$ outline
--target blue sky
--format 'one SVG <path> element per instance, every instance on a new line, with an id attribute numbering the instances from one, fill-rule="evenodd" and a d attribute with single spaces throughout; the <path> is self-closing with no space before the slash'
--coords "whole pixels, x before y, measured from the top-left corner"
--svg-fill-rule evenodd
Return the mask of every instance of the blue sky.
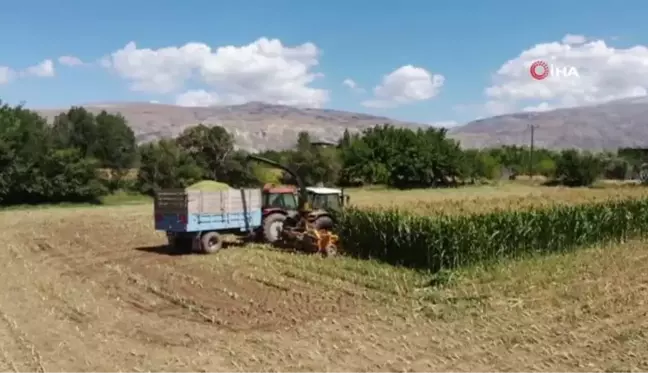
<path id="1" fill-rule="evenodd" d="M 123 47 L 130 41 L 136 42 L 138 48 L 158 48 L 183 45 L 188 42 L 202 42 L 215 48 L 228 45 L 240 46 L 249 44 L 262 37 L 279 39 L 286 47 L 311 42 L 321 51 L 315 71 L 324 74 L 310 85 L 329 91 L 329 99 L 323 107 L 376 114 L 428 123 L 448 121 L 466 122 L 478 117 L 497 113 L 484 111 L 485 89 L 493 84 L 493 75 L 504 63 L 537 44 L 559 41 L 567 34 L 583 35 L 592 40 L 601 40 L 619 49 L 648 43 L 645 18 L 648 13 L 648 2 L 628 0 L 622 2 L 602 1 L 546 1 L 525 3 L 518 1 L 368 1 L 362 0 L 294 1 L 203 1 L 137 0 L 123 1 L 22 0 L 3 2 L 0 14 L 0 65 L 17 71 L 45 60 L 67 55 L 75 56 L 84 61 L 94 61 Z M 55 107 L 97 101 L 147 101 L 174 102 L 175 92 L 161 94 L 133 91 L 128 81 L 99 66 L 69 67 L 55 64 L 56 76 L 45 78 L 25 75 L 0 86 L 0 100 L 11 103 L 25 102 L 32 107 Z M 395 107 L 383 108 L 364 107 L 361 102 L 370 98 L 373 87 L 380 84 L 383 76 L 404 65 L 412 65 L 445 77 L 444 85 L 435 97 Z M 348 77 L 368 91 L 364 93 L 354 92 L 341 84 Z"/>

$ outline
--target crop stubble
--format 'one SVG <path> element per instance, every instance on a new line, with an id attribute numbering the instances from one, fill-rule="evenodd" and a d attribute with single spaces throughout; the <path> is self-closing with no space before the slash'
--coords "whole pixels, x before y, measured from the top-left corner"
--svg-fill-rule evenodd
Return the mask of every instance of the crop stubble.
<path id="1" fill-rule="evenodd" d="M 424 279 L 409 271 L 348 259 L 325 260 L 307 256 L 285 254 L 259 248 L 232 248 L 213 256 L 171 256 L 154 252 L 164 243 L 163 236 L 152 231 L 149 205 L 92 209 L 61 209 L 2 212 L 0 218 L 3 228 L 0 237 L 5 247 L 0 253 L 0 369 L 23 371 L 78 370 L 314 370 L 444 370 L 561 369 L 574 370 L 647 368 L 645 356 L 647 331 L 642 303 L 648 273 L 641 243 L 632 242 L 624 249 L 596 250 L 592 260 L 572 254 L 530 268 L 508 267 L 498 273 L 504 278 L 489 278 L 497 274 L 466 275 L 466 284 L 437 292 L 420 288 Z M 621 275 L 610 272 L 616 270 L 630 270 Z M 569 269 L 555 272 L 562 265 Z"/>

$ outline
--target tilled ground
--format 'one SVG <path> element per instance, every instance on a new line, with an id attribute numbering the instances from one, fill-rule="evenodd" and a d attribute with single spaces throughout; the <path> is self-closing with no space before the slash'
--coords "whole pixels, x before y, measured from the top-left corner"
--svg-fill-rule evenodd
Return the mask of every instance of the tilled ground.
<path id="1" fill-rule="evenodd" d="M 0 241 L 4 246 L 0 253 L 0 371 L 63 371 L 164 370 L 168 371 L 261 370 L 590 370 L 648 369 L 648 327 L 646 313 L 648 266 L 642 245 L 635 243 L 623 249 L 598 250 L 585 259 L 583 255 L 569 259 L 574 268 L 561 272 L 563 277 L 513 266 L 505 279 L 478 277 L 454 290 L 424 293 L 406 279 L 418 276 L 384 266 L 372 273 L 359 262 L 274 252 L 268 249 L 232 247 L 212 256 L 191 255 L 175 256 L 165 252 L 163 235 L 152 231 L 150 206 L 130 207 L 9 211 L 0 213 Z"/>

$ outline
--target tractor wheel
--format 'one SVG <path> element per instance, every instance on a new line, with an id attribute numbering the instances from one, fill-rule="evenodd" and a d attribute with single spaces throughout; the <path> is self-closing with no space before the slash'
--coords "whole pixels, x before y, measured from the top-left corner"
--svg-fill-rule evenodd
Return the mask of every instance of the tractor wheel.
<path id="1" fill-rule="evenodd" d="M 282 214 L 271 214 L 264 219 L 263 226 L 263 236 L 265 241 L 271 244 L 277 243 L 281 238 L 281 231 L 283 230 L 283 226 L 286 219 L 286 216 Z"/>
<path id="2" fill-rule="evenodd" d="M 319 230 L 323 229 L 326 230 L 332 230 L 334 225 L 332 218 L 328 216 L 319 216 L 314 222 L 314 227 Z"/>
<path id="3" fill-rule="evenodd" d="M 218 251 L 222 248 L 223 242 L 222 237 L 216 232 L 209 232 L 202 235 L 201 240 L 201 252 L 206 254 L 210 254 L 214 253 Z"/>

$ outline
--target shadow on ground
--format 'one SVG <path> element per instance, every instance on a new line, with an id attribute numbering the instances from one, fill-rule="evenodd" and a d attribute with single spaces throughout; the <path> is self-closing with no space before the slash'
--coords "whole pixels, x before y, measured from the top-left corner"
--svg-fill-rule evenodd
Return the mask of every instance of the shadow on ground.
<path id="1" fill-rule="evenodd" d="M 155 246 L 136 247 L 135 250 L 148 253 L 152 253 L 160 255 L 172 256 L 195 255 L 203 255 L 205 254 L 194 252 L 190 249 L 182 249 L 174 248 L 170 246 L 166 245 L 157 245 Z M 245 243 L 237 242 L 224 242 L 223 245 L 222 250 L 234 247 L 241 247 L 245 246 Z"/>

